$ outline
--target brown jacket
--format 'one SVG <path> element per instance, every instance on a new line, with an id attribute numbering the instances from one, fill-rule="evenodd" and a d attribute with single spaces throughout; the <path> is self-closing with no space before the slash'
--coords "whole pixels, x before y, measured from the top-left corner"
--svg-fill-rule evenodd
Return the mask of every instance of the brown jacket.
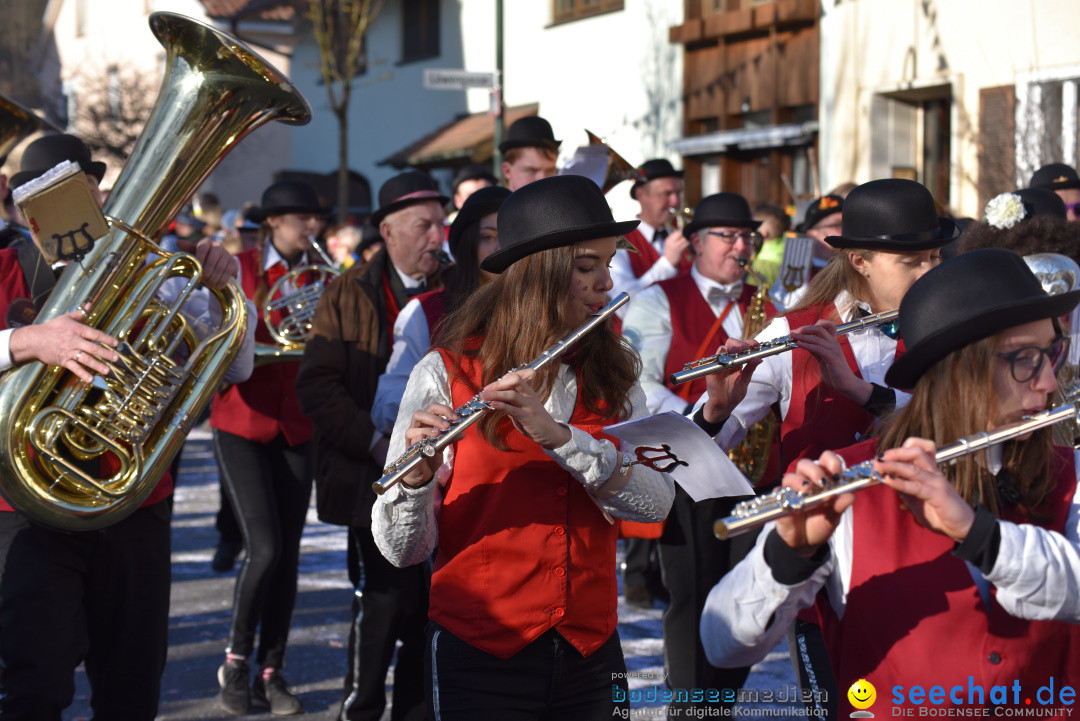
<path id="1" fill-rule="evenodd" d="M 375 497 L 370 485 L 381 476 L 381 469 L 368 453 L 375 431 L 370 414 L 379 375 L 384 371 L 392 350 L 385 285 L 388 281 L 401 308 L 406 300 L 402 286 L 384 248 L 365 266 L 354 266 L 332 282 L 321 297 L 296 382 L 296 391 L 302 411 L 314 421 L 316 495 L 319 518 L 325 522 L 356 527 L 370 527 L 370 510 Z"/>

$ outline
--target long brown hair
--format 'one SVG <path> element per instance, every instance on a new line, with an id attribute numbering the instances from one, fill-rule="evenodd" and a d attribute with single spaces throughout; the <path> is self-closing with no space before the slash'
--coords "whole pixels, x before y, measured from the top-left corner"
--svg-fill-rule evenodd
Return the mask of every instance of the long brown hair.
<path id="1" fill-rule="evenodd" d="M 450 370 L 475 392 L 513 368 L 529 363 L 554 344 L 566 333 L 568 296 L 574 269 L 575 245 L 537 252 L 517 261 L 490 282 L 483 284 L 464 300 L 441 324 L 431 345 L 451 351 L 455 356 L 479 359 L 482 369 L 481 386 L 477 387 L 457 368 Z M 587 409 L 607 419 L 627 418 L 630 412 L 629 394 L 640 373 L 640 362 L 635 352 L 613 329 L 610 320 L 582 338 L 562 359 L 574 368 L 579 378 L 579 392 Z M 510 420 L 503 414 L 488 414 L 478 422 L 480 432 L 494 447 L 504 450 Z M 531 382 L 543 402 L 549 396 L 558 372 L 558 363 L 552 363 Z"/>
<path id="2" fill-rule="evenodd" d="M 935 364 L 918 380 L 909 403 L 884 420 L 879 431 L 878 452 L 899 446 L 910 436 L 932 439 L 939 447 L 1003 424 L 997 413 L 997 395 L 994 388 L 992 371 L 999 342 L 999 335 L 975 342 L 950 354 Z M 1003 445 L 1003 467 L 1015 481 L 1020 496 L 1019 511 L 1037 520 L 1036 511 L 1048 498 L 1057 481 L 1049 467 L 1052 456 L 1052 428 L 1037 430 L 1028 440 L 1009 442 Z M 977 462 L 977 454 L 962 457 L 945 470 L 945 474 L 964 500 L 972 505 L 981 504 L 999 516 L 1001 507 L 994 475 Z"/>

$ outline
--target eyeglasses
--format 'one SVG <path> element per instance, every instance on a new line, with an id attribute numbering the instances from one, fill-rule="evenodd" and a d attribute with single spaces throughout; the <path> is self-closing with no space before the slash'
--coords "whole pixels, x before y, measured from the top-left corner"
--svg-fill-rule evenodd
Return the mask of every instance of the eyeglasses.
<path id="1" fill-rule="evenodd" d="M 995 353 L 998 357 L 1008 360 L 1010 364 L 1011 375 L 1017 383 L 1027 383 L 1037 376 L 1041 369 L 1044 356 L 1050 360 L 1053 371 L 1057 371 L 1065 357 L 1068 344 L 1068 339 L 1058 334 L 1048 347 L 1042 348 L 1030 346 L 1021 348 L 1007 353 Z"/>
<path id="2" fill-rule="evenodd" d="M 727 244 L 732 245 L 738 240 L 741 240 L 752 245 L 756 246 L 763 241 L 763 236 L 759 233 L 755 231 L 743 231 L 739 232 L 731 231 L 720 231 L 708 230 L 707 235 L 718 238 Z"/>
<path id="3" fill-rule="evenodd" d="M 1080 216 L 1080 202 L 1073 203 L 1065 203 L 1065 206 L 1067 213 L 1071 212 L 1075 215 Z"/>

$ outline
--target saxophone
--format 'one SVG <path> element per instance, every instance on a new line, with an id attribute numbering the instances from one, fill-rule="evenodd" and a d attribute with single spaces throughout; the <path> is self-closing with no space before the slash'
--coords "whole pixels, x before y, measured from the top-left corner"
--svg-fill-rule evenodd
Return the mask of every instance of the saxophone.
<path id="1" fill-rule="evenodd" d="M 202 267 L 191 253 L 163 253 L 153 240 L 164 234 L 172 217 L 232 147 L 251 131 L 271 119 L 299 125 L 310 121 L 310 107 L 284 76 L 234 37 L 203 23 L 172 13 L 152 13 L 150 27 L 166 50 L 164 81 L 152 112 L 103 210 L 113 229 L 97 241 L 82 260 L 68 266 L 36 320 L 41 323 L 91 303 L 87 324 L 119 339 L 118 362 L 88 385 L 64 368 L 32 362 L 6 372 L 0 384 L 0 491 L 10 504 L 43 525 L 70 531 L 94 530 L 116 523 L 139 507 L 156 486 L 203 408 L 209 403 L 238 350 L 247 324 L 246 301 L 236 282 L 214 293 L 222 309 L 222 323 L 199 343 L 179 309 L 201 279 Z M 167 281 L 182 286 L 175 304 L 162 303 L 157 290 Z M 185 344 L 190 351 L 182 364 L 173 359 Z"/>
<path id="2" fill-rule="evenodd" d="M 770 409 L 764 418 L 750 427 L 743 441 L 727 454 L 751 484 L 755 486 L 761 483 L 767 468 L 778 425 L 775 413 Z M 747 273 L 757 280 L 757 288 L 747 307 L 743 320 L 743 338 L 751 339 L 766 326 L 768 319 L 764 306 L 768 298 L 768 283 L 765 277 L 752 268 L 749 259 L 739 257 L 737 260 Z"/>

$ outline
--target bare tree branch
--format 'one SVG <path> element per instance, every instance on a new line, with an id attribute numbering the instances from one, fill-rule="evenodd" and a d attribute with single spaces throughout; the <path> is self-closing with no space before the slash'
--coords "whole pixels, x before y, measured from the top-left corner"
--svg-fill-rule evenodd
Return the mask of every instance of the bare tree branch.
<path id="1" fill-rule="evenodd" d="M 353 78 L 365 68 L 364 39 L 370 25 L 381 10 L 384 0 L 310 0 L 307 16 L 312 24 L 314 36 L 319 49 L 321 74 L 326 87 L 331 108 L 337 118 L 339 126 L 339 153 L 337 215 L 339 222 L 344 222 L 348 212 L 348 115 Z"/>

